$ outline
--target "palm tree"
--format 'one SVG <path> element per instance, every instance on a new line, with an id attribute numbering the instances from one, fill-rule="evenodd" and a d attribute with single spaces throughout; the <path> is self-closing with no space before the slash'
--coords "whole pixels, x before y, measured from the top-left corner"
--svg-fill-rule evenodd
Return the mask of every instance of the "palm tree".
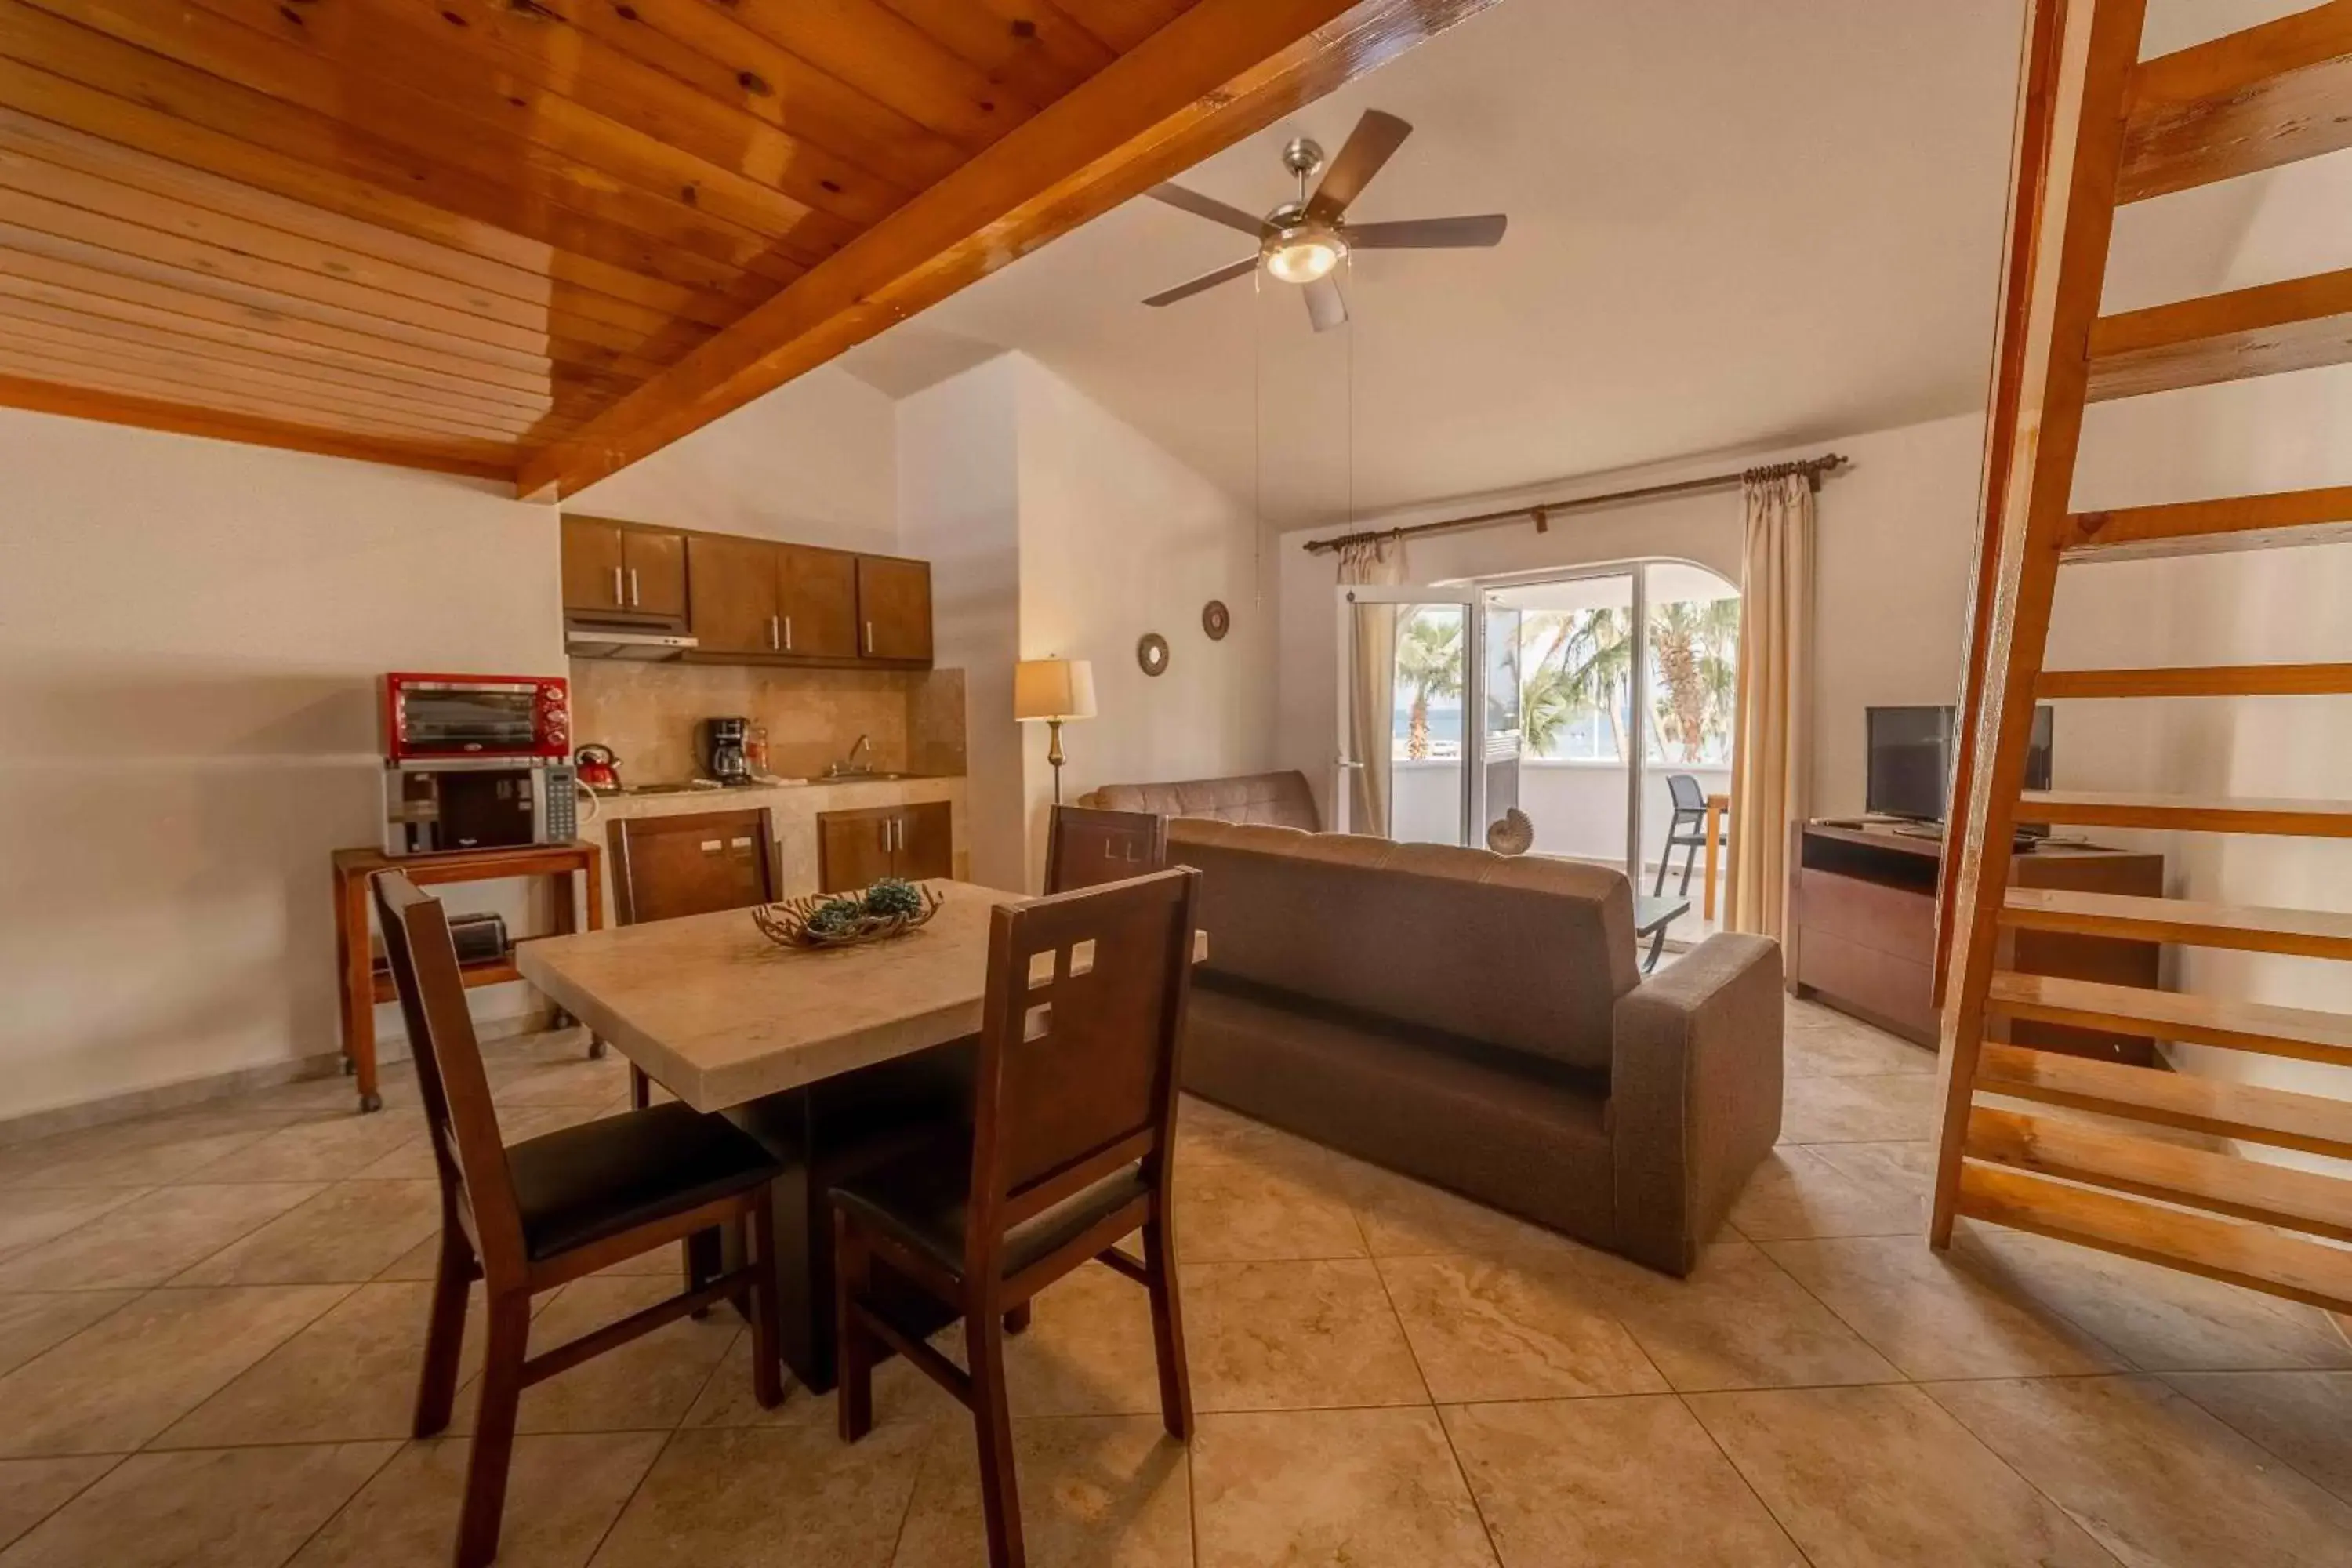
<path id="1" fill-rule="evenodd" d="M 1430 755 L 1428 715 L 1430 699 L 1459 696 L 1463 681 L 1462 616 L 1459 612 L 1414 610 L 1398 644 L 1395 658 L 1396 674 L 1413 688 L 1406 753 L 1410 760 L 1424 760 Z"/>
<path id="2" fill-rule="evenodd" d="M 1699 763 L 1706 742 L 1728 734 L 1736 689 L 1735 654 L 1739 621 L 1738 599 L 1670 601 L 1653 608 L 1648 639 L 1664 689 L 1656 695 L 1655 710 L 1659 738 L 1680 745 L 1684 763 Z"/>
<path id="3" fill-rule="evenodd" d="M 1605 608 L 1570 613 L 1542 612 L 1529 616 L 1528 632 L 1549 637 L 1546 647 L 1528 665 L 1522 685 L 1522 725 L 1530 752 L 1547 754 L 1559 730 L 1585 710 L 1598 710 L 1606 719 L 1619 758 L 1626 754 L 1620 695 L 1630 668 L 1633 647 L 1627 610 Z"/>

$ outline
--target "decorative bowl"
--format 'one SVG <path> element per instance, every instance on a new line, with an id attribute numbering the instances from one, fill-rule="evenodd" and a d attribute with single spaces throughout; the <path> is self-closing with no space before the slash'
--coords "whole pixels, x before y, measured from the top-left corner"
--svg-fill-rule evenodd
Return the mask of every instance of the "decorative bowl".
<path id="1" fill-rule="evenodd" d="M 920 927 L 933 918 L 945 900 L 929 888 L 888 878 L 858 894 L 810 895 L 771 905 L 754 906 L 750 911 L 753 922 L 765 937 L 782 946 L 803 949 L 847 947 L 888 940 Z"/>

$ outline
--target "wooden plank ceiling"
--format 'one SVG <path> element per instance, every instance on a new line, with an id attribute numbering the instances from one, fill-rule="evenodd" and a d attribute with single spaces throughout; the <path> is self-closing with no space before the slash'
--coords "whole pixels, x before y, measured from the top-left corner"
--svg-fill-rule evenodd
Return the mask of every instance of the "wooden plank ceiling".
<path id="1" fill-rule="evenodd" d="M 1475 0 L 0 0 L 0 404 L 512 480 L 527 495 L 565 495 L 713 419 L 1486 5 Z"/>

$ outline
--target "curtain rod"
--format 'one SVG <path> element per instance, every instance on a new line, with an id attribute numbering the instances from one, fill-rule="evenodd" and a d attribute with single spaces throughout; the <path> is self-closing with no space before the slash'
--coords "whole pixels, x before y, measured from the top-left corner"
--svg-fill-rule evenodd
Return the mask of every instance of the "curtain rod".
<path id="1" fill-rule="evenodd" d="M 1823 476 L 1835 472 L 1849 462 L 1842 454 L 1831 454 L 1699 478 L 1557 501 L 1524 505 L 1493 512 L 1391 529 L 1362 531 L 1304 544 L 1308 552 L 1334 552 L 1348 544 L 1496 526 L 1523 520 L 1532 521 L 1538 532 L 1547 531 L 1551 515 L 1626 502 L 1717 489 L 1735 484 L 1802 475 L 1817 492 Z"/>

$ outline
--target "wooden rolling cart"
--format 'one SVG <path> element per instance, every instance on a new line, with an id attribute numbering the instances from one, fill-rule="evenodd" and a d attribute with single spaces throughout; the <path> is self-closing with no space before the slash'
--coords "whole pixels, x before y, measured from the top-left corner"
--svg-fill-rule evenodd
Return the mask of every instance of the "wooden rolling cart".
<path id="1" fill-rule="evenodd" d="M 393 858 L 375 847 L 339 849 L 332 854 L 339 983 L 341 1004 L 341 1047 L 345 1073 L 356 1077 L 361 1111 L 380 1110 L 373 1005 L 395 999 L 389 972 L 374 965 L 370 937 L 368 878 L 378 870 L 400 868 L 419 887 L 541 877 L 557 880 L 551 934 L 568 934 L 579 929 L 580 908 L 584 906 L 586 930 L 602 929 L 601 847 L 583 839 L 561 844 Z M 464 983 L 467 989 L 519 980 L 510 943 L 506 953 L 462 964 Z M 583 879 L 584 897 L 576 907 L 571 882 L 575 872 Z M 602 1056 L 602 1040 L 591 1043 L 590 1056 Z"/>

